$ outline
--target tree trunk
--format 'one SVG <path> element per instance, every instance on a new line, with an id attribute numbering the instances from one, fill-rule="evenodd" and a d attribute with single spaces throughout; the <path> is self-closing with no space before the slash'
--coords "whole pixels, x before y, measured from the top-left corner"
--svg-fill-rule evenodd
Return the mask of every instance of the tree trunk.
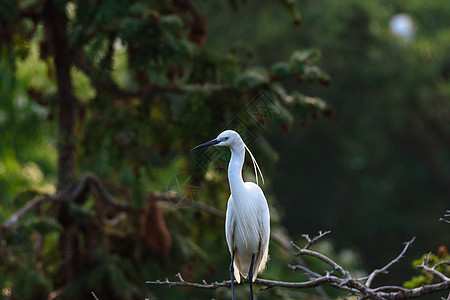
<path id="1" fill-rule="evenodd" d="M 67 33 L 67 17 L 65 13 L 65 7 L 54 3 L 54 1 L 48 0 L 44 9 L 44 13 L 46 22 L 46 32 L 53 49 L 57 80 L 59 120 L 58 145 L 59 156 L 58 163 L 58 191 L 65 185 L 74 178 L 75 172 L 75 136 L 74 134 L 76 99 L 73 92 L 73 87 L 70 74 L 71 61 Z"/>
<path id="2" fill-rule="evenodd" d="M 48 0 L 43 10 L 45 25 L 46 37 L 52 48 L 57 79 L 59 122 L 58 135 L 58 191 L 60 191 L 75 177 L 75 117 L 76 99 L 73 91 L 73 87 L 70 72 L 71 62 L 68 37 L 67 36 L 67 18 L 64 4 L 60 4 L 52 0 Z M 68 207 L 69 203 L 63 202 L 58 213 L 58 220 L 61 224 L 63 228 L 59 241 L 60 257 L 62 264 L 61 269 L 63 273 L 61 275 L 59 285 L 63 286 L 72 280 L 76 276 L 76 272 L 78 257 L 78 249 L 76 237 L 78 229 L 76 222 L 70 215 Z"/>

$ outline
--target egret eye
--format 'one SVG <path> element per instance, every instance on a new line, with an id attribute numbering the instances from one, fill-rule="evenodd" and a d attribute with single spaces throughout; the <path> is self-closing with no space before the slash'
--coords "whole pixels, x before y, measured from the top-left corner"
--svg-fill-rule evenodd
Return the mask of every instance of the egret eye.
<path id="1" fill-rule="evenodd" d="M 229 139 L 229 137 L 225 137 L 224 139 L 225 141 Z"/>

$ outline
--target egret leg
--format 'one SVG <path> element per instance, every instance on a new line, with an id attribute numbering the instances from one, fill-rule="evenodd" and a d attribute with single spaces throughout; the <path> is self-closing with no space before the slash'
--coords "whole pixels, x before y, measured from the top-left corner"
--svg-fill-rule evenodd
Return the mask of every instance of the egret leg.
<path id="1" fill-rule="evenodd" d="M 234 260 L 236 248 L 234 248 L 232 253 L 232 257 L 230 267 L 231 287 L 232 289 L 232 300 L 235 300 L 234 282 Z"/>
<path id="2" fill-rule="evenodd" d="M 248 275 L 248 278 L 250 286 L 250 300 L 253 300 L 253 291 L 252 287 L 253 277 L 253 267 L 255 256 L 254 252 L 252 255 L 250 267 Z"/>

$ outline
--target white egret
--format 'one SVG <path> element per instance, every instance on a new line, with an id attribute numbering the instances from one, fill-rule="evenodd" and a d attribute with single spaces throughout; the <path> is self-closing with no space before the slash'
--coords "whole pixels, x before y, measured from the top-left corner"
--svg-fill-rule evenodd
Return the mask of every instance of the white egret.
<path id="1" fill-rule="evenodd" d="M 258 171 L 264 181 L 261 170 L 254 157 L 237 132 L 230 130 L 226 130 L 218 135 L 216 139 L 209 141 L 194 148 L 193 150 L 208 146 L 228 146 L 231 151 L 231 158 L 228 168 L 228 177 L 231 194 L 229 198 L 227 207 L 225 228 L 226 238 L 231 257 L 230 271 L 232 291 L 232 296 L 235 300 L 234 289 L 234 277 L 239 284 L 241 280 L 241 274 L 244 279 L 248 278 L 250 286 L 250 299 L 253 299 L 252 283 L 260 272 L 264 269 L 268 259 L 268 254 L 270 230 L 270 217 L 268 205 L 263 192 L 259 186 L 252 182 L 244 182 L 242 176 L 242 169 L 245 157 L 245 150 L 248 151 L 252 160 L 256 177 L 256 182 L 258 183 Z"/>

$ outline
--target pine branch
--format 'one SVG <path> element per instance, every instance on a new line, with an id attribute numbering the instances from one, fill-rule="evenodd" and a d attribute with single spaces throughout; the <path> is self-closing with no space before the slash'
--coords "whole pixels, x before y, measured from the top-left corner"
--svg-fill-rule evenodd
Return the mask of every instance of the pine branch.
<path id="1" fill-rule="evenodd" d="M 143 86 L 136 90 L 131 90 L 125 89 L 120 87 L 115 84 L 111 84 L 108 89 L 117 96 L 125 98 L 130 98 L 137 97 L 141 98 L 153 93 L 178 93 L 182 94 L 187 93 L 192 93 L 207 94 L 224 92 L 232 89 L 232 86 L 228 85 L 216 84 L 211 83 L 199 84 L 175 84 L 173 83 L 161 84 L 148 83 L 144 86 Z"/>
<path id="2" fill-rule="evenodd" d="M 44 194 L 34 198 L 29 201 L 15 213 L 9 217 L 3 225 L 0 225 L 0 227 L 7 229 L 11 228 L 27 213 L 37 207 L 41 203 L 50 201 L 55 202 L 67 201 L 70 202 L 81 198 L 88 193 L 92 194 L 94 200 L 119 211 L 138 211 L 141 209 L 132 207 L 126 202 L 119 201 L 111 195 L 101 180 L 94 173 L 87 173 L 80 177 L 77 182 L 70 183 L 58 193 L 53 195 Z M 206 204 L 197 202 L 189 198 L 184 197 L 181 195 L 173 195 L 157 193 L 152 193 L 148 196 L 150 201 L 166 201 L 172 203 L 179 203 L 183 201 L 186 201 L 192 204 L 196 208 L 217 216 L 222 218 L 226 217 L 223 212 Z"/>
<path id="3" fill-rule="evenodd" d="M 120 202 L 113 198 L 109 193 L 106 188 L 98 177 L 90 172 L 84 175 L 76 182 L 68 184 L 62 191 L 54 195 L 45 194 L 30 200 L 21 208 L 17 212 L 10 216 L 6 222 L 2 226 L 3 228 L 10 229 L 28 212 L 36 207 L 40 204 L 47 201 L 59 202 L 64 201 L 73 201 L 79 198 L 86 193 L 92 193 L 95 200 L 122 211 L 129 211 L 135 209 L 126 203 Z"/>
<path id="4" fill-rule="evenodd" d="M 179 94 L 192 93 L 206 94 L 226 92 L 235 89 L 232 85 L 212 83 L 196 84 L 187 83 L 181 84 L 172 83 L 160 84 L 149 82 L 142 85 L 136 90 L 132 90 L 120 87 L 114 81 L 110 80 L 102 90 L 105 90 L 117 97 L 124 98 L 142 98 L 148 95 L 156 93 L 175 93 Z M 72 60 L 76 67 L 85 73 L 90 80 L 91 85 L 95 87 L 97 86 L 96 80 L 96 66 L 89 62 L 78 52 L 72 51 Z M 109 42 L 112 46 L 112 41 Z"/>

